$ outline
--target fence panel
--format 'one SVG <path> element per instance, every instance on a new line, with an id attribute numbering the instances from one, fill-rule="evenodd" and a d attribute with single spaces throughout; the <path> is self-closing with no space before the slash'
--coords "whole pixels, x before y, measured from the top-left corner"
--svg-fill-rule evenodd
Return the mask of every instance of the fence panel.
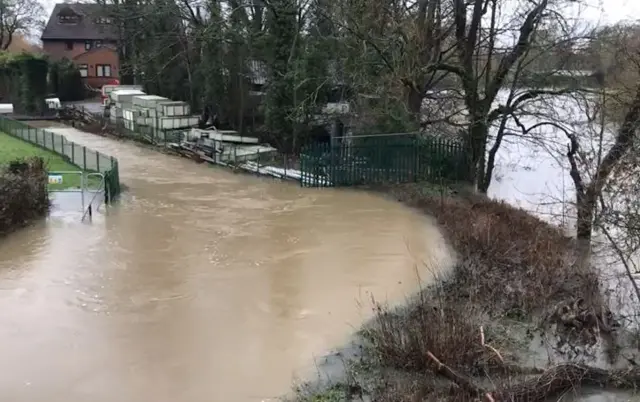
<path id="1" fill-rule="evenodd" d="M 53 133 L 52 132 L 53 144 L 53 148 L 54 152 L 59 153 L 66 155 L 65 150 L 64 137 L 60 135 Z"/>
<path id="2" fill-rule="evenodd" d="M 398 183 L 421 181 L 462 180 L 468 175 L 464 162 L 466 158 L 462 145 L 454 141 L 420 136 L 415 134 L 393 135 L 343 138 L 338 144 L 315 144 L 304 149 L 301 155 L 301 185 L 310 187 L 347 186 L 367 184 Z"/>
<path id="3" fill-rule="evenodd" d="M 84 168 L 85 170 L 98 171 L 98 166 L 96 161 L 97 161 L 98 156 L 97 152 L 84 147 Z"/>
<path id="4" fill-rule="evenodd" d="M 86 169 L 85 158 L 85 147 L 75 143 L 71 143 L 73 144 L 72 149 L 72 163 L 82 168 L 82 169 Z"/>

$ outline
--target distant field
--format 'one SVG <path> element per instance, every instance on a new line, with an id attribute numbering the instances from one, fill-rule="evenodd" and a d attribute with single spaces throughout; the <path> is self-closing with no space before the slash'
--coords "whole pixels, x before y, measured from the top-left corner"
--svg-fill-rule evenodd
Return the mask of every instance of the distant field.
<path id="1" fill-rule="evenodd" d="M 0 132 L 0 165 L 5 165 L 12 161 L 35 156 L 43 158 L 49 172 L 66 171 L 76 172 L 82 169 L 65 161 L 61 156 L 6 134 Z M 60 184 L 50 184 L 50 189 L 55 190 L 60 190 L 74 188 L 80 188 L 80 174 L 63 174 L 63 182 Z M 99 179 L 91 177 L 90 182 L 90 188 L 95 189 L 99 184 Z"/>

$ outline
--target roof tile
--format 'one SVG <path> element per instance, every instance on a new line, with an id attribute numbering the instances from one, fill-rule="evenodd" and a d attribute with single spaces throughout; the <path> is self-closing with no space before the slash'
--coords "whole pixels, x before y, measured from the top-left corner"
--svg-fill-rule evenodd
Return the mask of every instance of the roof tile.
<path id="1" fill-rule="evenodd" d="M 58 3 L 55 6 L 41 37 L 42 40 L 116 40 L 118 36 L 116 26 L 107 24 L 100 24 L 96 22 L 96 17 L 108 15 L 108 9 L 105 5 L 86 3 Z M 59 23 L 58 18 L 58 14 L 68 15 L 71 11 L 81 17 L 77 24 L 69 24 Z"/>

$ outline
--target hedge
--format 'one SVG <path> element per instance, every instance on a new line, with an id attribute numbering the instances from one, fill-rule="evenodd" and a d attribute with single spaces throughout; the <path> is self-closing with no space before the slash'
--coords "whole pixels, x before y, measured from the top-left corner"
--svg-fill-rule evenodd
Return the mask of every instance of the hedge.
<path id="1" fill-rule="evenodd" d="M 33 159 L 12 162 L 7 167 L 0 169 L 0 236 L 23 226 L 33 220 L 46 216 L 50 206 L 47 189 L 47 175 L 44 162 L 41 158 L 31 158 Z"/>
<path id="2" fill-rule="evenodd" d="M 13 103 L 14 111 L 15 114 L 29 115 L 40 115 L 44 114 L 46 107 L 45 99 L 48 91 L 47 84 L 48 69 L 49 65 L 46 59 L 37 55 L 25 53 L 16 55 L 5 52 L 0 53 L 0 89 L 2 93 L 3 102 Z"/>

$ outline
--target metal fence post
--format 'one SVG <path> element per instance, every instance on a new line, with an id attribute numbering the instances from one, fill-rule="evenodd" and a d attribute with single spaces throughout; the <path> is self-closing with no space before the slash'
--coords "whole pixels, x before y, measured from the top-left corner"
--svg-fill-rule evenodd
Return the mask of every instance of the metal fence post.
<path id="1" fill-rule="evenodd" d="M 96 152 L 96 159 L 97 171 L 100 172 L 100 154 L 97 150 Z"/>
<path id="2" fill-rule="evenodd" d="M 51 136 L 52 149 L 55 151 L 55 146 L 54 133 L 52 132 L 50 132 Z"/>
<path id="3" fill-rule="evenodd" d="M 413 168 L 414 172 L 414 182 L 418 182 L 419 180 L 419 154 L 420 156 L 419 147 L 419 142 L 417 137 L 418 136 L 414 137 L 414 164 Z"/>
<path id="4" fill-rule="evenodd" d="M 87 168 L 87 164 L 86 151 L 86 147 L 83 146 L 83 169 L 86 170 Z"/>
<path id="5" fill-rule="evenodd" d="M 105 204 L 110 204 L 112 198 L 110 189 L 111 187 L 108 183 L 110 182 L 108 181 L 107 180 L 107 176 L 105 176 L 104 186 L 105 198 Z M 109 176 L 109 181 L 110 179 L 110 174 Z"/>
<path id="6" fill-rule="evenodd" d="M 257 167 L 256 174 L 259 175 L 260 175 L 260 151 L 258 148 L 257 155 Z"/>

